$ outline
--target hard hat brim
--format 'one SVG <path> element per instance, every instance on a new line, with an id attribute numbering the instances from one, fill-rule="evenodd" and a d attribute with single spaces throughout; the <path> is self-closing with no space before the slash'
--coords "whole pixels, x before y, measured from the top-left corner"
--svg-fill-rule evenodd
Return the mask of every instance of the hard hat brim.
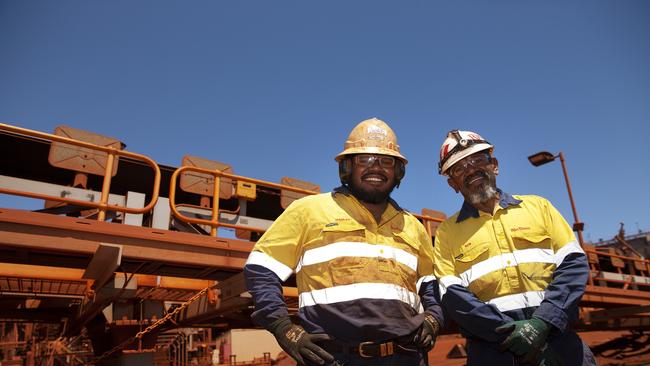
<path id="1" fill-rule="evenodd" d="M 488 150 L 493 150 L 493 145 L 486 143 L 478 143 L 480 144 L 475 144 L 467 148 L 460 151 L 452 156 L 446 161 L 441 170 L 440 175 L 447 175 L 448 168 L 450 168 L 459 161 L 468 156 L 481 151 Z"/>
<path id="2" fill-rule="evenodd" d="M 405 165 L 409 162 L 404 156 L 397 152 L 393 150 L 384 148 L 376 147 L 357 147 L 353 148 L 349 148 L 343 151 L 336 156 L 335 159 L 338 162 L 343 159 L 343 157 L 347 155 L 364 154 L 372 154 L 392 156 L 397 158 L 403 161 L 404 165 Z"/>

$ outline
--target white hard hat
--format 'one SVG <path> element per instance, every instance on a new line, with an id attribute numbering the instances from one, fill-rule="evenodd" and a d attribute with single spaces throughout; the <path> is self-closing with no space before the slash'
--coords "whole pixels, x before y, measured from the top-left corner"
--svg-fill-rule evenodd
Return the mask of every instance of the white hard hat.
<path id="1" fill-rule="evenodd" d="M 438 165 L 440 174 L 445 176 L 449 168 L 462 159 L 477 152 L 490 149 L 490 154 L 494 147 L 478 134 L 472 131 L 452 130 L 448 134 L 440 149 L 440 159 Z"/>

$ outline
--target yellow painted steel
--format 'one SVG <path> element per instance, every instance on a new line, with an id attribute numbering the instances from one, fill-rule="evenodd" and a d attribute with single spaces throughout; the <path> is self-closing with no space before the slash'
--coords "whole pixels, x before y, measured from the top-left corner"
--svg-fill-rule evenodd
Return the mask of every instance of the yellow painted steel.
<path id="1" fill-rule="evenodd" d="M 244 198 L 248 200 L 255 200 L 256 198 L 256 184 L 238 181 L 236 187 L 236 195 L 240 198 Z"/>

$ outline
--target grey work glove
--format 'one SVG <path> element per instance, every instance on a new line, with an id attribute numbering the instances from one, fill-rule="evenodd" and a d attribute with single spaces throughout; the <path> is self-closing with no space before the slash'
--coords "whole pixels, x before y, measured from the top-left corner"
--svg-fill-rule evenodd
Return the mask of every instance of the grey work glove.
<path id="1" fill-rule="evenodd" d="M 546 343 L 546 339 L 551 329 L 550 325 L 540 318 L 533 317 L 530 319 L 510 322 L 495 329 L 496 333 L 510 333 L 508 337 L 501 343 L 500 348 L 501 352 L 507 350 L 520 357 L 523 362 L 528 363 L 534 362 L 542 347 Z"/>
<path id="2" fill-rule="evenodd" d="M 289 317 L 283 317 L 271 323 L 267 328 L 275 337 L 281 348 L 297 361 L 298 365 L 323 365 L 332 363 L 335 360 L 333 356 L 314 343 L 315 341 L 330 340 L 329 336 L 325 334 L 313 334 L 307 333 L 303 327 L 292 323 Z"/>
<path id="3" fill-rule="evenodd" d="M 435 318 L 430 312 L 426 311 L 422 324 L 416 332 L 414 339 L 414 344 L 419 348 L 427 352 L 433 348 L 435 344 L 436 338 L 438 335 L 440 330 L 440 326 L 438 322 Z"/>

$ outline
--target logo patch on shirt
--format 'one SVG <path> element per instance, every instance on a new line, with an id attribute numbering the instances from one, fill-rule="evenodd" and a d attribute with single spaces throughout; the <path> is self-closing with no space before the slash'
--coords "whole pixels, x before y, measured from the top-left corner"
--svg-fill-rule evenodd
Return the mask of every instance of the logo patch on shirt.
<path id="1" fill-rule="evenodd" d="M 464 255 L 464 253 L 461 253 L 454 258 L 454 259 L 458 260 L 462 258 Z"/>
<path id="2" fill-rule="evenodd" d="M 511 228 L 511 232 L 524 231 L 532 229 L 529 227 L 520 227 L 522 226 L 518 227 Z"/>
<path id="3" fill-rule="evenodd" d="M 329 223 L 324 226 L 326 227 L 330 227 L 337 226 L 340 224 L 337 222 L 331 222 L 333 223 Z"/>

